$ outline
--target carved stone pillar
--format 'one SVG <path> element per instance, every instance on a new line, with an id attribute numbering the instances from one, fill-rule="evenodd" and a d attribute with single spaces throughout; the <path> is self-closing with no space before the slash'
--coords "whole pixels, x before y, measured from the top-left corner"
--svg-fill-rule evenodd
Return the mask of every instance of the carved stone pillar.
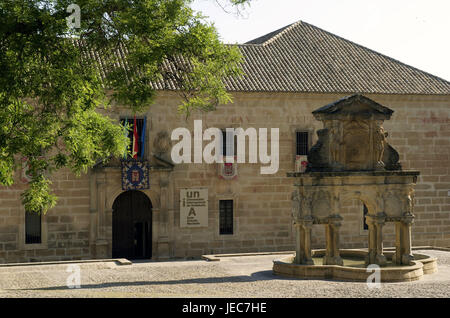
<path id="1" fill-rule="evenodd" d="M 377 248 L 377 235 L 376 218 L 375 216 L 368 214 L 366 217 L 366 222 L 368 226 L 368 254 L 366 259 L 366 263 L 369 264 L 375 264 L 376 262 Z"/>
<path id="2" fill-rule="evenodd" d="M 295 241 L 296 249 L 296 255 L 294 261 L 294 263 L 298 264 L 302 264 L 303 258 L 304 260 L 303 249 L 304 251 L 303 245 L 303 241 L 302 236 L 303 238 L 303 232 L 302 225 L 297 223 L 296 225 L 295 223 L 296 237 L 296 243 Z"/>
<path id="3" fill-rule="evenodd" d="M 306 217 L 306 218 L 300 220 L 295 224 L 296 232 L 296 256 L 294 262 L 299 264 L 314 265 L 313 261 L 311 257 L 311 230 L 313 222 L 311 218 Z"/>
<path id="4" fill-rule="evenodd" d="M 335 219 L 331 225 L 333 242 L 333 260 L 334 264 L 339 265 L 343 265 L 343 261 L 340 256 L 340 241 L 339 230 L 341 226 L 341 222 L 339 222 L 343 219 L 339 217 L 339 218 Z"/>
<path id="5" fill-rule="evenodd" d="M 392 257 L 392 262 L 399 265 L 402 263 L 402 256 L 403 252 L 402 247 L 403 226 L 401 222 L 395 222 L 395 252 L 393 256 Z"/>
<path id="6" fill-rule="evenodd" d="M 304 243 L 305 241 L 304 248 L 305 264 L 310 265 L 314 265 L 314 263 L 312 259 L 311 246 L 311 237 L 312 225 L 313 223 L 312 218 L 305 221 L 303 226 L 304 228 Z"/>
<path id="7" fill-rule="evenodd" d="M 326 243 L 325 250 L 325 255 L 323 259 L 323 264 L 326 265 L 330 262 L 331 262 L 332 254 L 332 241 L 331 228 L 330 224 L 325 224 L 325 245 Z"/>
<path id="8" fill-rule="evenodd" d="M 159 211 L 158 220 L 157 243 L 157 259 L 168 259 L 170 256 L 169 242 L 168 223 L 168 211 L 169 189 L 169 172 L 163 171 L 160 174 L 160 207 Z"/>
<path id="9" fill-rule="evenodd" d="M 414 216 L 410 215 L 406 215 L 408 216 L 403 217 L 402 222 L 402 255 L 401 260 L 402 264 L 407 265 L 411 264 L 410 263 L 414 258 L 412 254 L 411 239 L 411 229 L 413 221 Z"/>
<path id="10" fill-rule="evenodd" d="M 385 255 L 383 253 L 383 235 L 382 229 L 385 223 L 386 215 L 383 213 L 379 213 L 376 216 L 372 215 L 366 215 L 366 222 L 368 225 L 369 230 L 368 245 L 368 255 L 366 259 L 366 264 L 376 264 L 382 266 L 386 264 L 387 262 Z"/>
<path id="11" fill-rule="evenodd" d="M 340 256 L 339 247 L 339 230 L 341 223 L 342 217 L 336 215 L 329 218 L 329 222 L 326 226 L 326 254 L 323 261 L 323 265 L 343 265 L 343 261 Z"/>
<path id="12" fill-rule="evenodd" d="M 383 242 L 382 229 L 385 223 L 385 217 L 384 215 L 380 215 L 377 217 L 377 221 L 375 225 L 376 229 L 376 255 L 375 259 L 376 263 L 377 264 L 381 266 L 385 265 L 387 262 L 385 255 L 383 253 Z"/>
<path id="13" fill-rule="evenodd" d="M 97 239 L 95 245 L 95 252 L 96 258 L 106 258 L 110 256 L 109 249 L 109 245 L 106 239 L 105 226 L 105 220 L 106 192 L 106 177 L 105 172 L 99 172 L 97 175 L 97 211 Z"/>

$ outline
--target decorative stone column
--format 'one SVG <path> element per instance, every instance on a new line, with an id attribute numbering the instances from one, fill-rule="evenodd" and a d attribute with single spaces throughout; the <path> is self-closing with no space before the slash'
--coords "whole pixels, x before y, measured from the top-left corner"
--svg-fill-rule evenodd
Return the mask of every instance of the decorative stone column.
<path id="1" fill-rule="evenodd" d="M 377 216 L 376 225 L 375 223 L 376 235 L 376 252 L 375 263 L 381 266 L 386 265 L 387 261 L 385 256 L 383 253 L 383 240 L 382 229 L 385 223 L 385 221 L 386 217 L 385 217 L 384 213 L 379 213 Z"/>
<path id="2" fill-rule="evenodd" d="M 414 258 L 412 253 L 411 232 L 411 228 L 415 217 L 411 214 L 407 214 L 402 217 L 400 221 L 396 222 L 395 226 L 396 238 L 395 248 L 395 252 L 392 258 L 393 262 L 398 265 L 409 265 Z"/>
<path id="3" fill-rule="evenodd" d="M 297 222 L 294 226 L 296 231 L 296 239 L 295 243 L 296 249 L 296 253 L 294 261 L 294 263 L 298 264 L 302 264 L 303 262 L 304 257 L 303 250 L 304 250 L 303 243 L 303 232 L 302 225 L 298 223 Z"/>
<path id="4" fill-rule="evenodd" d="M 383 253 L 383 238 L 382 229 L 386 220 L 386 216 L 382 211 L 375 216 L 370 214 L 366 216 L 366 222 L 368 225 L 369 230 L 368 243 L 368 254 L 366 260 L 366 264 L 376 264 L 381 266 L 386 265 L 387 261 L 385 256 Z"/>
<path id="5" fill-rule="evenodd" d="M 311 234 L 313 222 L 312 217 L 310 217 L 304 222 L 303 226 L 304 230 L 304 242 L 305 242 L 304 246 L 305 264 L 310 265 L 314 265 L 314 263 L 312 259 L 311 246 Z"/>
<path id="6" fill-rule="evenodd" d="M 95 250 L 95 254 L 96 258 L 104 258 L 111 257 L 109 251 L 110 251 L 108 242 L 106 238 L 105 227 L 105 220 L 106 192 L 106 173 L 103 171 L 97 174 L 97 178 L 96 182 L 97 188 L 97 226 L 96 231 L 97 233 L 96 237 Z"/>
<path id="7" fill-rule="evenodd" d="M 342 217 L 338 215 L 334 215 L 328 218 L 328 224 L 326 224 L 326 253 L 323 260 L 323 265 L 343 265 L 343 261 L 340 256 L 339 247 L 339 229 L 341 225 Z"/>
<path id="8" fill-rule="evenodd" d="M 169 242 L 168 223 L 168 212 L 169 190 L 169 171 L 160 171 L 160 207 L 158 215 L 158 220 L 157 224 L 158 228 L 156 232 L 157 236 L 157 259 L 168 259 L 170 256 Z"/>
<path id="9" fill-rule="evenodd" d="M 326 225 L 325 223 L 325 245 L 326 243 L 325 250 L 325 255 L 323 259 L 323 265 L 333 264 L 332 258 L 333 252 L 332 236 L 332 232 L 331 225 L 327 223 Z"/>
<path id="10" fill-rule="evenodd" d="M 376 221 L 376 217 L 373 215 L 368 214 L 367 216 L 366 214 L 366 222 L 368 226 L 368 254 L 366 260 L 366 264 L 376 264 L 377 246 L 377 234 Z"/>
<path id="11" fill-rule="evenodd" d="M 411 241 L 411 229 L 414 218 L 414 216 L 412 215 L 407 215 L 403 217 L 402 222 L 402 229 L 403 227 L 402 234 L 402 252 L 401 263 L 404 265 L 409 265 L 410 263 L 414 258 L 412 254 Z"/>
<path id="12" fill-rule="evenodd" d="M 402 264 L 402 253 L 403 255 L 402 245 L 403 227 L 401 222 L 395 222 L 395 252 L 392 257 L 392 262 L 398 265 Z"/>
<path id="13" fill-rule="evenodd" d="M 300 219 L 295 223 L 296 233 L 296 256 L 294 262 L 297 264 L 314 265 L 311 255 L 311 232 L 313 221 L 312 217 L 307 216 L 301 219 Z"/>

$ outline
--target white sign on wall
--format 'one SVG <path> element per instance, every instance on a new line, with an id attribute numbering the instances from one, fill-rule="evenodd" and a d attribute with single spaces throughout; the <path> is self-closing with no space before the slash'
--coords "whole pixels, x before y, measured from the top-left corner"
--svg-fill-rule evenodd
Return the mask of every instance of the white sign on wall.
<path id="1" fill-rule="evenodd" d="M 186 188 L 184 189 L 180 189 L 180 227 L 208 227 L 208 189 L 202 188 Z"/>

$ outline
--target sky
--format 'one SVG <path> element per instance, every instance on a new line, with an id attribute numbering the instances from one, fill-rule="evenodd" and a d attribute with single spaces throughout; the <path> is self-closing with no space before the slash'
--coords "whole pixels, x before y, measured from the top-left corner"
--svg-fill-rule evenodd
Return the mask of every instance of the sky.
<path id="1" fill-rule="evenodd" d="M 450 1 L 446 0 L 314 0 L 251 0 L 250 5 L 237 11 L 227 4 L 227 0 L 195 0 L 192 7 L 197 11 L 201 11 L 209 21 L 213 22 L 219 33 L 223 42 L 228 43 L 242 43 L 258 37 L 300 20 L 308 23 L 424 71 L 450 81 Z"/>

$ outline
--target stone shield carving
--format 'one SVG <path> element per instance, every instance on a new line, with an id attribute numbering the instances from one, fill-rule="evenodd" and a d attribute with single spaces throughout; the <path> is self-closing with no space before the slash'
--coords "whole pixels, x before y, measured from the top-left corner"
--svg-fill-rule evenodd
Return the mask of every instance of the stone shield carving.
<path id="1" fill-rule="evenodd" d="M 312 210 L 312 216 L 318 218 L 324 218 L 331 214 L 332 214 L 330 200 L 330 194 L 327 192 L 322 190 L 316 193 L 315 193 L 313 201 Z"/>
<path id="2" fill-rule="evenodd" d="M 402 201 L 398 194 L 395 192 L 390 192 L 384 196 L 384 204 L 385 214 L 386 212 L 388 217 L 398 217 L 402 216 L 402 205 L 403 207 Z"/>
<path id="3" fill-rule="evenodd" d="M 371 158 L 370 159 L 371 152 L 369 140 L 370 141 L 369 126 L 366 122 L 362 121 L 352 120 L 345 124 L 344 142 L 345 152 L 344 150 L 345 160 L 345 164 L 347 169 L 354 170 L 360 169 L 365 170 L 370 168 Z"/>
<path id="4" fill-rule="evenodd" d="M 153 144 L 155 153 L 159 154 L 160 155 L 167 153 L 171 148 L 171 141 L 169 135 L 167 131 L 159 131 L 157 134 Z"/>

